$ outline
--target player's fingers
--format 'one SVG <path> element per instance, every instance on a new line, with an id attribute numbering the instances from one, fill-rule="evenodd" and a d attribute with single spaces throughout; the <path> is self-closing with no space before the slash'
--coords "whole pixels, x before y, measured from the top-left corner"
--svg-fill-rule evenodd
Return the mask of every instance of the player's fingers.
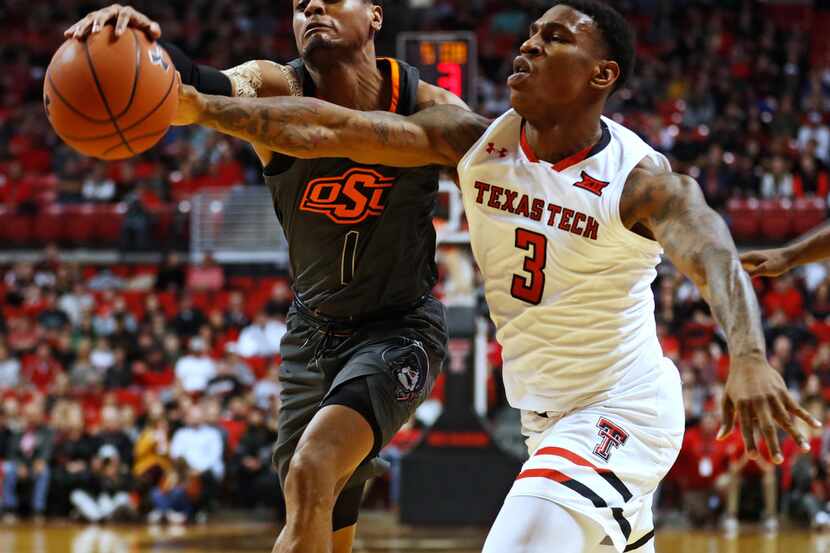
<path id="1" fill-rule="evenodd" d="M 735 410 L 734 405 L 730 398 L 725 393 L 722 405 L 722 420 L 720 429 L 717 436 L 717 440 L 722 440 L 728 436 L 734 430 L 735 414 Z"/>
<path id="2" fill-rule="evenodd" d="M 819 420 L 815 419 L 811 414 L 804 409 L 794 400 L 790 394 L 785 392 L 782 397 L 788 411 L 793 415 L 803 420 L 815 428 L 821 428 L 822 424 Z"/>
<path id="3" fill-rule="evenodd" d="M 75 38 L 82 39 L 88 34 L 92 24 L 92 18 L 88 16 L 83 19 L 74 25 L 74 31 L 73 35 Z"/>
<path id="4" fill-rule="evenodd" d="M 805 451 L 809 451 L 810 447 L 809 443 L 802 433 L 798 429 L 795 425 L 792 417 L 785 407 L 781 398 L 775 395 L 769 402 L 771 413 L 776 423 L 796 441 L 801 449 Z"/>
<path id="5" fill-rule="evenodd" d="M 160 25 L 156 21 L 152 21 L 150 25 L 149 31 L 153 39 L 158 39 L 161 37 L 162 33 Z"/>
<path id="6" fill-rule="evenodd" d="M 117 16 L 118 11 L 121 7 L 110 6 L 110 7 L 100 10 L 94 14 L 91 32 L 93 34 L 100 32 L 106 23 Z"/>
<path id="7" fill-rule="evenodd" d="M 122 8 L 118 13 L 117 19 L 115 27 L 115 36 L 121 36 L 126 29 L 128 25 L 129 25 L 133 15 L 133 11 L 129 8 Z"/>
<path id="8" fill-rule="evenodd" d="M 761 431 L 766 441 L 773 463 L 780 464 L 784 461 L 781 451 L 776 427 L 768 405 L 767 400 L 763 399 L 757 401 L 754 405 L 754 411 L 760 423 Z"/>
<path id="9" fill-rule="evenodd" d="M 758 451 L 755 436 L 755 429 L 751 407 L 749 403 L 743 402 L 738 405 L 738 414 L 740 418 L 741 429 L 747 454 L 749 457 L 754 459 L 758 457 Z"/>

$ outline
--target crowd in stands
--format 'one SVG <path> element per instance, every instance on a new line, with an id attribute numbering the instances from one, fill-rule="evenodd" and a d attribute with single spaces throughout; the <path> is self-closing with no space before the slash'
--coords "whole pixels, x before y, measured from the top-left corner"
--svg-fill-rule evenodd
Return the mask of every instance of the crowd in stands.
<path id="1" fill-rule="evenodd" d="M 238 504 L 255 504 L 279 506 L 279 488 L 269 466 L 278 410 L 277 349 L 291 295 L 286 279 L 227 275 L 216 263 L 190 265 L 171 253 L 163 265 L 83 267 L 63 261 L 56 249 L 48 249 L 44 261 L 0 266 L 0 505 L 7 517 L 69 515 L 97 521 L 144 516 L 174 522 L 200 518 L 220 504 Z M 615 3 L 629 15 L 639 32 L 639 66 L 634 80 L 611 102 L 609 114 L 629 125 L 669 156 L 676 169 L 695 175 L 712 205 L 729 215 L 731 201 L 750 199 L 769 201 L 816 199 L 824 206 L 830 191 L 830 60 L 826 12 L 740 0 L 715 2 L 628 0 Z M 140 215 L 184 200 L 203 188 L 262 183 L 254 152 L 238 142 L 198 128 L 173 129 L 156 149 L 134 160 L 106 164 L 78 156 L 62 144 L 50 130 L 40 106 L 43 73 L 66 28 L 96 4 L 74 0 L 30 3 L 10 0 L 0 6 L 0 210 L 31 215 L 53 205 L 125 203 L 136 216 L 127 228 L 140 238 L 153 221 Z M 733 530 L 739 518 L 760 517 L 770 530 L 781 511 L 800 524 L 820 528 L 830 525 L 830 433 L 812 432 L 813 451 L 803 455 L 787 437 L 783 467 L 747 459 L 738 436 L 722 442 L 716 440 L 720 403 L 729 362 L 723 337 L 692 284 L 664 265 L 655 284 L 658 326 L 665 352 L 676 361 L 683 378 L 688 429 L 682 453 L 662 490 L 660 512 L 684 511 L 693 524 L 723 524 Z M 819 419 L 826 420 L 830 389 L 830 271 L 819 263 L 787 277 L 755 281 L 763 309 L 770 360 L 800 401 Z M 288 2 L 218 0 L 153 2 L 140 0 L 133 5 L 160 21 L 165 36 L 202 62 L 225 68 L 250 59 L 288 60 L 295 57 Z M 534 0 L 435 0 L 429 9 L 405 9 L 402 2 L 387 2 L 385 27 L 378 39 L 380 53 L 392 54 L 397 30 L 468 30 L 478 33 L 480 57 L 479 111 L 494 117 L 510 107 L 504 78 L 539 3 Z M 415 444 L 420 431 L 409 428 L 394 440 L 396 453 Z M 499 361 L 496 345 L 490 361 L 497 384 Z M 504 406 L 496 392 L 491 408 Z"/>
<path id="2" fill-rule="evenodd" d="M 162 267 L 119 266 L 103 269 L 66 264 L 52 247 L 47 258 L 38 264 L 20 263 L 0 269 L 0 457 L 0 505 L 9 520 L 26 513 L 35 517 L 76 515 L 90 521 L 129 519 L 148 514 L 153 521 L 182 522 L 209 513 L 218 504 L 279 509 L 279 486 L 270 464 L 278 411 L 277 352 L 291 295 L 283 278 L 226 277 L 219 265 L 186 265 L 173 253 Z"/>
<path id="3" fill-rule="evenodd" d="M 612 3 L 629 15 L 638 32 L 638 69 L 633 80 L 613 98 L 607 113 L 630 126 L 670 157 L 676 169 L 698 178 L 711 205 L 727 213 L 730 199 L 755 198 L 770 200 L 818 198 L 824 211 L 830 188 L 830 131 L 827 112 L 830 90 L 830 41 L 821 31 L 830 13 L 803 6 L 771 5 L 750 0 L 716 1 L 620 0 Z M 161 204 L 179 202 L 201 189 L 261 183 L 260 166 L 251 149 L 236 141 L 199 128 L 174 128 L 150 153 L 126 162 L 102 163 L 74 154 L 52 133 L 40 106 L 44 71 L 66 28 L 97 3 L 72 0 L 31 6 L 19 0 L 3 3 L 0 32 L 0 204 L 8 210 L 32 214 L 55 202 L 62 204 L 124 202 L 138 213 L 154 211 Z M 547 3 L 540 0 L 435 0 L 431 2 L 392 2 L 387 6 L 385 27 L 377 38 L 379 53 L 394 56 L 395 35 L 402 30 L 473 30 L 478 37 L 480 74 L 477 108 L 492 117 L 509 109 L 509 94 L 504 82 L 530 23 Z M 165 36 L 201 62 L 224 68 L 252 59 L 288 60 L 297 56 L 290 27 L 291 5 L 266 1 L 156 2 L 137 0 L 134 5 L 160 22 Z"/>

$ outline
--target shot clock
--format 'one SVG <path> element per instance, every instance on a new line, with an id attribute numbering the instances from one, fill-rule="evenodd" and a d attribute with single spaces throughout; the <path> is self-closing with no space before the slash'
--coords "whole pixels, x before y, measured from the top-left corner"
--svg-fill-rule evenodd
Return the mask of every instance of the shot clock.
<path id="1" fill-rule="evenodd" d="M 435 33 L 406 32 L 399 34 L 397 44 L 397 54 L 399 58 L 419 69 L 422 80 L 439 86 L 457 95 L 473 108 L 476 108 L 477 92 L 476 88 L 477 72 L 477 44 L 475 34 L 468 32 Z"/>

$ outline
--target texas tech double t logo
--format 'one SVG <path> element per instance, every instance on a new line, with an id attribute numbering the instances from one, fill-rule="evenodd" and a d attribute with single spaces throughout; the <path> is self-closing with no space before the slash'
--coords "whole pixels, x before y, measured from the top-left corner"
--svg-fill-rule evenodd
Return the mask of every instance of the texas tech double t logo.
<path id="1" fill-rule="evenodd" d="M 600 418 L 597 424 L 601 441 L 593 450 L 594 454 L 606 461 L 610 459 L 612 448 L 618 448 L 626 443 L 629 435 L 624 430 L 614 423 L 604 418 Z"/>

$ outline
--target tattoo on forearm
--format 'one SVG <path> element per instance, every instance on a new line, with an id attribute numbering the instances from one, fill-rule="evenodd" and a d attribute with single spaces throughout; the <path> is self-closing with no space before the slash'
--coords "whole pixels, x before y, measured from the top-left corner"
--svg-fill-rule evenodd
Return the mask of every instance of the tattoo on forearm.
<path id="1" fill-rule="evenodd" d="M 722 218 L 705 204 L 697 184 L 692 181 L 671 177 L 664 180 L 662 185 L 651 180 L 636 186 L 626 205 L 645 210 L 649 213 L 648 224 L 671 260 L 699 286 L 716 319 L 726 333 L 731 353 L 735 355 L 765 355 L 765 340 L 761 323 L 760 310 L 751 280 L 742 268 L 729 230 Z"/>

